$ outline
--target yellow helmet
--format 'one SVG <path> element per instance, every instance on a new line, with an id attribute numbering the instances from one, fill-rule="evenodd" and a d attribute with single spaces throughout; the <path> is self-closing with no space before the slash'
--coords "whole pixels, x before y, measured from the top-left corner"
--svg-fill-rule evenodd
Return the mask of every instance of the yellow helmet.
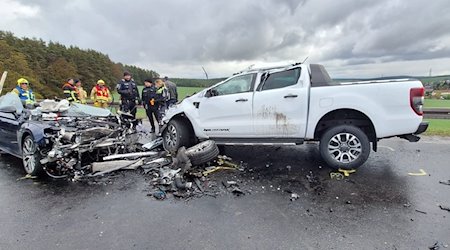
<path id="1" fill-rule="evenodd" d="M 101 85 L 105 85 L 105 81 L 101 79 L 97 81 L 97 84 Z"/>
<path id="2" fill-rule="evenodd" d="M 29 82 L 24 78 L 19 78 L 17 81 L 17 85 L 19 85 L 19 86 L 24 83 L 29 84 Z"/>

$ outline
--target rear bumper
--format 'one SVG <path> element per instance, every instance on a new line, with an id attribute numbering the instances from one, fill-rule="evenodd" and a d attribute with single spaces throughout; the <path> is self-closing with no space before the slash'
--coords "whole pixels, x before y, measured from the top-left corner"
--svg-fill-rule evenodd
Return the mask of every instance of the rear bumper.
<path id="1" fill-rule="evenodd" d="M 415 135 L 421 134 L 422 133 L 426 131 L 429 125 L 429 123 L 427 122 L 421 122 L 417 130 L 414 134 Z"/>

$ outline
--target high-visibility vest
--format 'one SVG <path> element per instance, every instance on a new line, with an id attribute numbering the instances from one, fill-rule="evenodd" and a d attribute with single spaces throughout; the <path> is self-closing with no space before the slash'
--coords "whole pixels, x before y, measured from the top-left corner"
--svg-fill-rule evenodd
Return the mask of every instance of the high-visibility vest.
<path id="1" fill-rule="evenodd" d="M 63 91 L 66 98 L 69 102 L 79 102 L 78 97 L 77 99 L 78 94 L 75 86 L 74 86 L 69 83 L 65 83 L 63 87 Z"/>
<path id="2" fill-rule="evenodd" d="M 12 91 L 19 95 L 20 100 L 26 103 L 24 104 L 31 104 L 35 103 L 35 98 L 33 93 L 31 89 L 25 90 L 20 87 L 21 86 L 16 86 L 14 90 Z"/>
<path id="3" fill-rule="evenodd" d="M 96 97 L 95 95 L 96 101 L 102 102 L 108 102 L 110 98 L 109 95 L 109 91 L 107 87 L 106 86 L 102 88 L 98 85 L 94 87 L 96 91 Z"/>

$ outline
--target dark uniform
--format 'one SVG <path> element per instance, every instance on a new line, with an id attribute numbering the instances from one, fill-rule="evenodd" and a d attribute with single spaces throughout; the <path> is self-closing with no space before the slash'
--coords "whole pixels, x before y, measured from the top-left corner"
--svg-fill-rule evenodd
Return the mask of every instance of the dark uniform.
<path id="1" fill-rule="evenodd" d="M 74 102 L 78 103 L 80 102 L 78 99 L 78 93 L 76 87 L 69 81 L 65 83 L 62 88 L 63 90 L 63 92 L 66 98 L 69 102 Z"/>
<path id="2" fill-rule="evenodd" d="M 120 110 L 124 112 L 129 112 L 135 117 L 137 109 L 136 106 L 136 102 L 137 100 L 139 104 L 141 104 L 141 100 L 139 94 L 137 86 L 133 79 L 128 80 L 122 79 L 118 82 L 117 86 L 117 90 L 121 97 L 121 103 Z"/>
<path id="3" fill-rule="evenodd" d="M 146 111 L 146 113 L 148 117 L 152 128 L 151 132 L 155 132 L 155 125 L 154 121 L 153 116 L 155 117 L 158 124 L 159 124 L 159 120 L 160 114 L 159 116 L 158 106 L 156 98 L 157 98 L 156 92 L 156 88 L 153 84 L 149 87 L 144 87 L 142 91 L 142 99 L 143 105 Z M 149 80 L 145 81 L 151 82 L 153 82 Z"/>

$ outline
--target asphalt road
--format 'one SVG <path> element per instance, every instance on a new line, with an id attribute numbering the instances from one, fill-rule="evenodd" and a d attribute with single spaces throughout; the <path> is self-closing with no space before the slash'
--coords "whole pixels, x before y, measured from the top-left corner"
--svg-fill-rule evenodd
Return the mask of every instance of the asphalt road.
<path id="1" fill-rule="evenodd" d="M 381 140 L 379 152 L 372 153 L 367 163 L 355 173 L 343 180 L 330 179 L 330 169 L 321 166 L 316 144 L 311 144 L 295 147 L 253 147 L 226 148 L 226 154 L 249 165 L 243 174 L 230 171 L 213 174 L 212 178 L 216 180 L 237 180 L 243 190 L 250 193 L 237 197 L 230 193 L 223 193 L 216 197 L 203 197 L 187 201 L 170 198 L 160 202 L 148 196 L 149 180 L 138 171 L 119 172 L 106 181 L 95 184 L 75 183 L 64 181 L 20 179 L 24 174 L 20 167 L 21 161 L 6 155 L 0 156 L 0 249 L 427 249 L 438 240 L 442 250 L 450 241 L 450 213 L 439 208 L 438 204 L 450 206 L 450 186 L 438 183 L 450 179 L 450 138 L 428 137 L 418 143 L 411 143 L 398 139 Z M 427 174 L 423 176 L 409 176 L 410 172 L 419 173 L 422 168 Z M 291 191 L 299 195 L 298 200 L 290 201 Z"/>

